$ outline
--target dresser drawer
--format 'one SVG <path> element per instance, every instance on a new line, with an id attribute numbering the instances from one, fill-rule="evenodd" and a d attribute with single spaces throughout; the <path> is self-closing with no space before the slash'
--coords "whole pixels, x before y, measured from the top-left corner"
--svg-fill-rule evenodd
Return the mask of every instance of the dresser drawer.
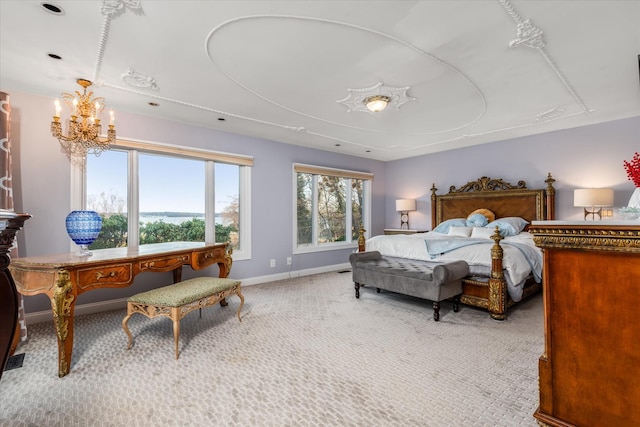
<path id="1" fill-rule="evenodd" d="M 101 268 L 96 269 L 95 267 L 91 268 L 76 270 L 77 280 L 78 289 L 88 289 L 94 287 L 113 287 L 126 286 L 133 281 L 133 267 L 131 263 L 125 263 L 121 264 L 116 264 Z"/>

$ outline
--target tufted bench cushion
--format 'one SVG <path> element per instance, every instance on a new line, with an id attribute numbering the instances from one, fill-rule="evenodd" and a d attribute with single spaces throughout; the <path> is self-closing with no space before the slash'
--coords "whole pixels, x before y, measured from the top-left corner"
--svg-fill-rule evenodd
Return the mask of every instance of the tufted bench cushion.
<path id="1" fill-rule="evenodd" d="M 462 292 L 462 278 L 469 274 L 469 265 L 463 261 L 456 261 L 444 263 L 386 256 L 382 256 L 378 251 L 351 253 L 349 259 L 352 269 L 352 275 L 356 290 L 356 298 L 359 298 L 359 288 L 366 285 L 403 294 L 434 301 L 434 319 L 439 321 L 439 302 L 451 298 L 459 296 Z M 457 312 L 457 300 L 454 308 Z"/>
<path id="2" fill-rule="evenodd" d="M 244 298 L 241 292 L 241 282 L 233 279 L 213 277 L 198 277 L 155 289 L 134 295 L 128 298 L 128 313 L 122 322 L 122 326 L 129 339 L 127 350 L 133 345 L 133 337 L 127 326 L 128 319 L 135 313 L 140 313 L 150 318 L 161 316 L 169 317 L 173 322 L 175 350 L 175 358 L 179 358 L 178 343 L 179 345 L 180 320 L 193 310 L 199 309 L 201 315 L 201 309 L 219 302 L 223 306 L 227 305 L 225 299 L 229 295 L 236 294 L 241 300 L 237 313 L 237 317 L 241 322 L 240 313 L 244 302 Z"/>
<path id="3" fill-rule="evenodd" d="M 241 281 L 226 278 L 206 277 L 198 277 L 170 285 L 137 294 L 128 298 L 128 302 L 159 306 L 176 307 L 185 305 L 220 292 L 224 291 L 241 284 Z"/>

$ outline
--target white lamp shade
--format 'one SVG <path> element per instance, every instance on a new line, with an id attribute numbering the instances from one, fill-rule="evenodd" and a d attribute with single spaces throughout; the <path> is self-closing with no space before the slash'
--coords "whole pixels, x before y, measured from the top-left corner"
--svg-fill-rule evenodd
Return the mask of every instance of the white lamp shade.
<path id="1" fill-rule="evenodd" d="M 613 206 L 614 194 L 614 189 L 599 189 L 591 188 L 589 189 L 574 189 L 574 206 L 579 207 L 604 207 Z"/>
<path id="2" fill-rule="evenodd" d="M 416 201 L 413 199 L 400 199 L 396 200 L 396 210 L 401 212 L 414 211 L 416 210 Z"/>

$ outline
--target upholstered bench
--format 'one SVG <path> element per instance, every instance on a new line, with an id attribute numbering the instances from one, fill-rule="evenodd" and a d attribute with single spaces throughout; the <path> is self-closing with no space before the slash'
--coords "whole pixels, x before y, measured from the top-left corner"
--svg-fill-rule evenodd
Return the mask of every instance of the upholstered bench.
<path id="1" fill-rule="evenodd" d="M 130 317 L 135 313 L 140 313 L 150 318 L 164 316 L 170 318 L 173 322 L 173 327 L 175 346 L 175 356 L 177 360 L 179 356 L 179 344 L 180 320 L 193 310 L 199 309 L 201 314 L 201 309 L 219 302 L 223 305 L 227 305 L 225 298 L 235 293 L 240 299 L 240 305 L 237 311 L 237 317 L 241 321 L 240 313 L 244 303 L 244 298 L 241 292 L 241 281 L 226 278 L 206 277 L 198 277 L 137 294 L 128 298 L 128 312 L 121 325 L 128 337 L 128 349 L 132 348 L 133 340 L 132 335 L 128 328 L 127 323 Z"/>
<path id="2" fill-rule="evenodd" d="M 377 288 L 377 293 L 382 289 L 433 301 L 433 317 L 435 321 L 439 320 L 440 302 L 447 299 L 454 298 L 454 312 L 459 311 L 459 299 L 462 292 L 462 284 L 461 279 L 469 273 L 469 265 L 463 261 L 457 261 L 442 263 L 387 256 L 383 256 L 377 251 L 350 253 L 349 260 L 351 265 L 356 299 L 360 296 L 360 287 L 367 285 Z"/>

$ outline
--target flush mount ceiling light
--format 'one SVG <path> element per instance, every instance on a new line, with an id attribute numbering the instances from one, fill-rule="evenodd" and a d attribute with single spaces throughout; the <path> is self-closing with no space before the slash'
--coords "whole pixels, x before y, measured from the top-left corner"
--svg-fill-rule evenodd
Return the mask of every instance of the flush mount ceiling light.
<path id="1" fill-rule="evenodd" d="M 406 94 L 410 87 L 394 87 L 388 86 L 381 82 L 370 87 L 359 89 L 348 89 L 349 95 L 343 99 L 336 101 L 347 107 L 347 112 L 356 111 L 360 111 L 370 113 L 380 112 L 389 106 L 395 106 L 396 110 L 402 105 L 408 102 L 416 99 L 411 97 Z"/>
<path id="2" fill-rule="evenodd" d="M 387 96 L 383 95 L 377 95 L 368 97 L 363 100 L 364 104 L 370 111 L 375 112 L 379 112 L 385 109 L 391 100 L 391 98 Z"/>

